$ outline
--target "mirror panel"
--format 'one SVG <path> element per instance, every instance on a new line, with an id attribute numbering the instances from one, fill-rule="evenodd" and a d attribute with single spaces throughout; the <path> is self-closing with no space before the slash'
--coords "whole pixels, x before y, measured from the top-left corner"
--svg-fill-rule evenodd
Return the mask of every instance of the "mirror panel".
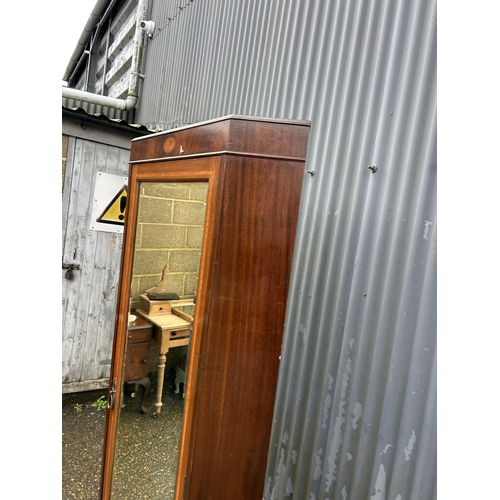
<path id="1" fill-rule="evenodd" d="M 196 315 L 196 295 L 205 222 L 208 182 L 140 182 L 132 276 L 130 285 L 129 318 L 127 329 L 123 373 L 117 433 L 115 449 L 111 498 L 117 500 L 146 498 L 150 500 L 174 500 L 185 397 L 186 377 L 189 364 L 191 335 Z"/>

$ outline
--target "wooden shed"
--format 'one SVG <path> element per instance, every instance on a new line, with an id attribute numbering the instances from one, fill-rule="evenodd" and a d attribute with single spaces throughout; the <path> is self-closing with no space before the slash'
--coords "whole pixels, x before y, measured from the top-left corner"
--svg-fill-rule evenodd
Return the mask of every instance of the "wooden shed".
<path id="1" fill-rule="evenodd" d="M 100 194 L 99 187 L 103 185 L 118 195 L 121 188 L 126 184 L 131 140 L 148 132 L 145 127 L 130 125 L 122 120 L 114 120 L 77 109 L 63 108 L 62 125 L 62 339 L 62 389 L 64 393 L 98 389 L 107 387 L 109 379 L 117 289 L 121 252 L 123 227 L 115 223 L 96 223 L 95 210 L 104 203 L 105 209 L 113 200 L 113 194 Z M 104 198 L 96 201 L 96 196 Z"/>

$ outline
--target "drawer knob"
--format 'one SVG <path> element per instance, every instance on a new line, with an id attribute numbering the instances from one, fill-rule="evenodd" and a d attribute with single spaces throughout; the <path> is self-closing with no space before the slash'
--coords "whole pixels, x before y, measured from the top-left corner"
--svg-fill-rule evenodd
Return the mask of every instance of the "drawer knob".
<path id="1" fill-rule="evenodd" d="M 142 362 L 143 363 L 147 363 L 147 359 L 143 359 Z"/>
<path id="2" fill-rule="evenodd" d="M 132 335 L 129 335 L 128 338 L 129 339 L 131 340 L 132 339 Z"/>
<path id="3" fill-rule="evenodd" d="M 177 334 L 177 332 L 176 331 L 172 331 L 171 334 L 172 336 L 176 336 Z"/>

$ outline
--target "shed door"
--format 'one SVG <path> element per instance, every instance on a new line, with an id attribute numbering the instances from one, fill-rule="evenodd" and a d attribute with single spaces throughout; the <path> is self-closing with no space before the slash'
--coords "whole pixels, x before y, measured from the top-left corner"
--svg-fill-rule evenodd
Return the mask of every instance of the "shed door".
<path id="1" fill-rule="evenodd" d="M 62 292 L 62 371 L 63 393 L 104 388 L 108 387 L 112 347 L 117 289 L 118 285 L 122 240 L 122 233 L 91 229 L 96 180 L 100 174 L 127 178 L 130 150 L 78 138 L 70 137 L 68 142 L 67 161 L 63 184 Z"/>

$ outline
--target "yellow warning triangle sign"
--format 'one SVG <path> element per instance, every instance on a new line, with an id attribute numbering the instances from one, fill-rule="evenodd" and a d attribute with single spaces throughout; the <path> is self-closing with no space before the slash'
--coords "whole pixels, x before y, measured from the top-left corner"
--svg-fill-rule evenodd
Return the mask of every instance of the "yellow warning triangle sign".
<path id="1" fill-rule="evenodd" d="M 120 225 L 124 225 L 126 205 L 127 199 L 127 186 L 125 185 L 116 195 L 103 212 L 96 220 L 101 223 L 115 224 Z"/>

